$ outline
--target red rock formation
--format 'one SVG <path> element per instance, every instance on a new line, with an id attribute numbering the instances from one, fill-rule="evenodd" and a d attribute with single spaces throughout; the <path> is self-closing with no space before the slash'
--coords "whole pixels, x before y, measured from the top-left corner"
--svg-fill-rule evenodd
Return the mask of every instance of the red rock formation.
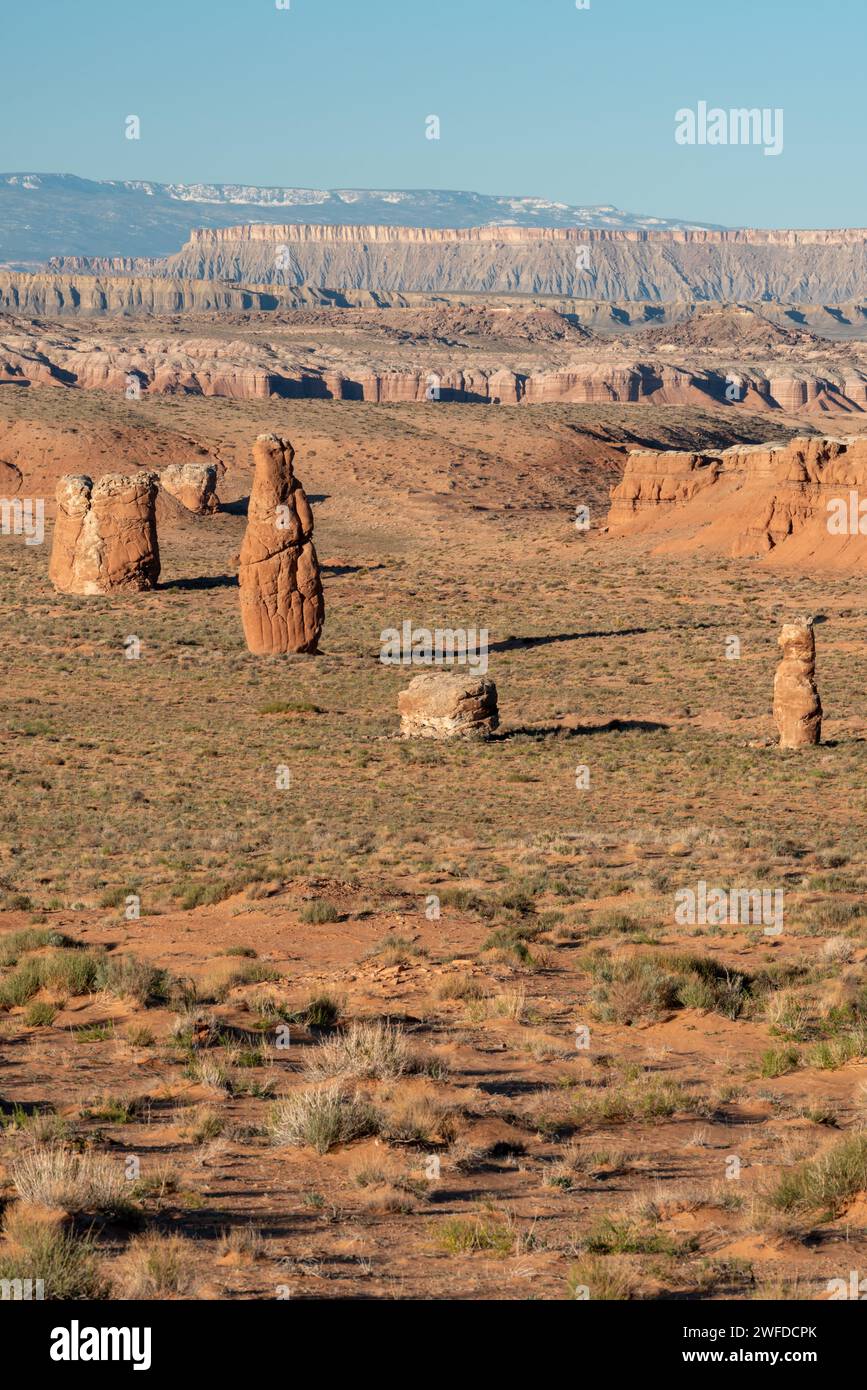
<path id="1" fill-rule="evenodd" d="M 690 502 L 698 492 L 715 484 L 722 465 L 720 459 L 696 453 L 672 451 L 637 450 L 630 453 L 622 482 L 612 490 L 608 524 L 612 532 L 628 527 L 636 517 L 650 513 L 655 521 L 660 510 Z"/>
<path id="2" fill-rule="evenodd" d="M 239 579 L 242 620 L 248 648 L 255 654 L 316 653 L 324 619 L 324 604 L 318 560 L 312 540 L 313 518 L 307 497 L 293 470 L 294 450 L 288 440 L 268 434 L 258 437 L 253 448 L 255 471 L 248 511 L 248 523 L 240 554 Z"/>
<path id="3" fill-rule="evenodd" d="M 141 591 L 155 587 L 161 569 L 155 519 L 156 475 L 143 472 L 132 475 L 106 475 L 95 484 L 85 475 L 67 475 L 59 480 L 56 491 L 57 513 L 49 571 L 50 580 L 60 591 L 83 595 L 107 594 L 117 591 Z"/>
<path id="4" fill-rule="evenodd" d="M 400 360 L 409 350 L 417 360 L 419 348 L 397 349 L 398 363 L 371 368 L 360 353 L 339 366 L 299 361 L 290 344 L 259 344 L 255 340 L 184 336 L 138 338 L 132 348 L 127 337 L 103 331 L 87 337 L 39 335 L 18 325 L 0 340 L 0 382 L 90 388 L 126 393 L 131 378 L 136 379 L 136 394 L 194 394 L 242 400 L 304 397 L 365 400 L 382 403 L 438 400 L 511 404 L 649 402 L 656 404 L 725 403 L 729 369 L 710 366 L 689 369 L 657 358 L 648 361 L 622 360 L 622 345 L 591 340 L 568 342 L 569 364 L 556 365 L 564 350 L 560 344 L 545 344 L 556 360 L 549 366 L 523 371 L 491 362 L 492 345 L 486 347 L 478 365 L 442 364 L 442 345 L 432 367 L 407 366 Z M 867 362 L 859 376 L 849 353 L 823 372 L 776 374 L 776 369 L 737 371 L 738 395 L 729 408 L 800 411 L 810 414 L 867 409 Z M 530 361 L 538 360 L 539 344 L 527 344 Z"/>
<path id="5" fill-rule="evenodd" d="M 774 717 L 780 736 L 780 747 L 788 750 L 820 743 L 823 711 L 815 680 L 815 639 L 813 626 L 805 622 L 784 624 L 778 642 L 783 656 L 776 670 L 774 684 Z"/>
<path id="6" fill-rule="evenodd" d="M 639 451 L 630 453 L 622 482 L 612 490 L 608 522 L 611 535 L 640 533 L 659 538 L 655 547 L 659 553 L 708 549 L 742 558 L 757 558 L 768 564 L 847 570 L 867 569 L 867 514 L 862 535 L 859 508 L 862 499 L 867 513 L 867 438 L 796 437 L 787 445 L 737 446 L 715 454 Z M 839 514 L 844 519 L 835 525 L 832 519 Z"/>

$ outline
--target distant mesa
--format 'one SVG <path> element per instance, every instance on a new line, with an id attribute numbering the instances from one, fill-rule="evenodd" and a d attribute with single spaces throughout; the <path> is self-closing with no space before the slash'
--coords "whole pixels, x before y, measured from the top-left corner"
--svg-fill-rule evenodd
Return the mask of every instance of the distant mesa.
<path id="1" fill-rule="evenodd" d="M 714 229 L 676 226 L 504 225 L 460 226 L 257 222 L 233 226 L 205 226 L 194 229 L 183 246 L 162 257 L 129 260 L 128 248 L 118 247 L 121 256 L 99 257 L 91 246 L 83 258 L 67 246 L 50 268 L 61 273 L 121 274 L 265 287 L 301 286 L 342 291 L 563 295 L 617 302 L 717 302 L 827 304 L 867 300 L 867 230 Z"/>

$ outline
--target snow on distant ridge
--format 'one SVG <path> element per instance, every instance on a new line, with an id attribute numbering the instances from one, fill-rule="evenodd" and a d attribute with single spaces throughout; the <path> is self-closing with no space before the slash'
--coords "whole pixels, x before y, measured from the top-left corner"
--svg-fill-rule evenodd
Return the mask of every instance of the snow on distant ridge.
<path id="1" fill-rule="evenodd" d="M 492 195 L 460 190 L 428 189 L 330 189 L 201 182 L 162 183 L 150 180 L 89 180 L 76 175 L 17 171 L 0 173 L 0 263 L 43 262 L 58 256 L 164 256 L 177 251 L 195 227 L 226 227 L 245 222 L 276 223 L 296 222 L 323 225 L 377 224 L 402 227 L 461 228 L 488 226 L 612 229 L 692 229 L 710 224 L 629 213 L 610 205 L 574 205 L 538 196 Z"/>
<path id="2" fill-rule="evenodd" d="M 488 195 L 459 190 L 324 189 L 213 183 L 161 183 L 149 180 L 85 180 L 73 175 L 5 173 L 0 174 L 0 185 L 47 192 L 78 188 L 84 191 L 119 190 L 178 203 L 212 206 L 241 206 L 272 209 L 312 207 L 327 210 L 328 206 L 365 206 L 370 209 L 415 206 L 419 208 L 419 224 L 449 225 L 448 221 L 439 220 L 451 213 L 453 225 L 501 224 L 605 227 L 620 228 L 667 227 L 676 228 L 712 225 L 627 213 L 611 205 L 574 205 L 537 196 Z"/>

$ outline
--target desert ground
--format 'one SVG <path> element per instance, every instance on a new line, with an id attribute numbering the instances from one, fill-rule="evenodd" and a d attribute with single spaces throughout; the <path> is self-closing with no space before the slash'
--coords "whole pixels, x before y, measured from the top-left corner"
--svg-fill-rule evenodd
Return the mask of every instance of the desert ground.
<path id="1" fill-rule="evenodd" d="M 52 1298 L 827 1299 L 830 1281 L 867 1267 L 867 955 L 864 658 L 867 618 L 852 576 L 788 573 L 711 554 L 656 555 L 650 540 L 606 534 L 608 500 L 631 446 L 694 449 L 785 439 L 838 423 L 698 404 L 485 405 L 153 396 L 11 384 L 0 387 L 0 458 L 49 499 L 58 477 L 205 458 L 224 464 L 220 513 L 161 524 L 162 579 L 154 592 L 112 598 L 58 595 L 47 580 L 48 546 L 0 537 L 2 828 L 0 832 L 0 1278 L 44 1277 Z M 267 430 L 289 437 L 314 510 L 327 616 L 319 656 L 254 658 L 243 645 L 236 576 L 254 437 Z M 412 673 L 380 663 L 380 633 L 403 623 L 488 628 L 502 725 L 488 742 L 401 740 L 396 697 Z M 776 748 L 770 705 L 781 623 L 814 615 L 824 722 L 823 745 L 789 754 Z M 785 930 L 677 924 L 674 894 L 699 884 L 785 890 Z M 590 507 L 590 531 L 575 528 L 577 506 Z M 839 431 L 864 433 L 856 414 Z"/>

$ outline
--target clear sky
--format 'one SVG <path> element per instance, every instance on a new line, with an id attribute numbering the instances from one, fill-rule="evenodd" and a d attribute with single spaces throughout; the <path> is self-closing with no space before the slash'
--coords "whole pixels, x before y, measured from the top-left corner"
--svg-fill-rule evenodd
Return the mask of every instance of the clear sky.
<path id="1" fill-rule="evenodd" d="M 271 0 L 3 0 L 0 16 L 0 171 L 75 173 L 94 178 L 206 181 L 310 187 L 448 188 L 539 196 L 577 204 L 612 203 L 630 211 L 735 225 L 788 226 L 867 225 L 864 133 L 867 126 L 867 0 L 590 0 L 589 10 L 577 10 L 575 0 L 292 0 L 285 11 Z M 704 100 L 711 106 L 784 109 L 784 149 L 776 158 L 753 146 L 683 146 L 674 142 L 675 112 Z M 141 119 L 141 140 L 125 139 L 124 120 L 133 113 Z M 440 117 L 441 139 L 425 139 L 425 118 Z"/>

